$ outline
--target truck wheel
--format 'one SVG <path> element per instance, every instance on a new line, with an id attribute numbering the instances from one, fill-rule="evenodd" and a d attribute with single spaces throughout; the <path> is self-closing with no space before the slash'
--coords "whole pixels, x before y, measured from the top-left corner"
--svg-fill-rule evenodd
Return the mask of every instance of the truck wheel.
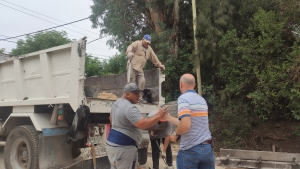
<path id="1" fill-rule="evenodd" d="M 39 152 L 38 146 L 39 148 L 39 141 L 38 136 L 39 132 L 37 132 L 33 126 L 29 125 L 24 125 L 26 126 L 20 126 L 13 129 L 9 134 L 7 138 L 6 143 L 4 150 L 4 160 L 5 168 L 8 169 L 38 169 L 39 167 L 39 160 L 38 156 Z"/>

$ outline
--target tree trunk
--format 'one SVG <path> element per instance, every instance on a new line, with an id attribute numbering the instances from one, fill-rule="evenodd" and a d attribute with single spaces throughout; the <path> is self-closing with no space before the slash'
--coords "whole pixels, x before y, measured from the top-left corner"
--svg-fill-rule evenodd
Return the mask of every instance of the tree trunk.
<path id="1" fill-rule="evenodd" d="M 197 84 L 198 94 L 202 96 L 201 78 L 200 61 L 200 55 L 198 45 L 198 41 L 196 37 L 197 24 L 196 19 L 196 4 L 195 0 L 192 0 L 192 5 L 193 17 L 193 21 L 194 37 L 195 53 L 195 66 L 197 77 Z"/>
<path id="2" fill-rule="evenodd" d="M 155 31 L 159 36 L 161 31 L 162 33 L 162 27 L 161 29 L 160 23 L 163 23 L 163 20 L 164 16 L 162 11 L 158 10 L 154 3 L 152 1 L 154 0 L 146 0 L 146 3 L 150 4 L 149 8 L 152 24 L 153 22 L 155 29 Z"/>

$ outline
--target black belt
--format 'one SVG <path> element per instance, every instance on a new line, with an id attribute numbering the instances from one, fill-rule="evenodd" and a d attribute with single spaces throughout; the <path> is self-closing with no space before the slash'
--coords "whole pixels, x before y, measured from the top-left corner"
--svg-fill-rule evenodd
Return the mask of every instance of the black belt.
<path id="1" fill-rule="evenodd" d="M 199 144 L 201 145 L 208 144 L 212 144 L 212 141 L 211 140 L 207 140 Z"/>

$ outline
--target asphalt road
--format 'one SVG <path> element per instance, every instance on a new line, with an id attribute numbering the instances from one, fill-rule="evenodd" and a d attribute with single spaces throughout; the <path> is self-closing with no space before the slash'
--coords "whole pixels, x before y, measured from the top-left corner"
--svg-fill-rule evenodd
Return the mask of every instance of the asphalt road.
<path id="1" fill-rule="evenodd" d="M 4 169 L 4 163 L 3 159 L 4 155 L 3 156 L 4 147 L 0 146 L 0 169 Z M 152 168 L 152 160 L 151 155 L 149 155 L 147 161 L 147 163 L 141 167 L 145 168 L 143 169 L 147 169 Z M 160 166 L 158 166 L 162 169 L 164 169 L 166 166 L 162 159 L 160 159 Z M 216 168 L 214 169 L 225 169 L 224 167 L 216 166 Z M 176 162 L 174 161 L 173 163 L 174 169 L 176 169 Z"/>

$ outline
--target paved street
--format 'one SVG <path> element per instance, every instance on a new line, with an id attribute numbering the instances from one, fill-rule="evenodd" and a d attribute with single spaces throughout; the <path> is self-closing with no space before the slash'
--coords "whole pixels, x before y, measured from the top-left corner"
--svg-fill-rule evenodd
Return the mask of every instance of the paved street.
<path id="1" fill-rule="evenodd" d="M 3 154 L 4 147 L 0 147 L 0 169 L 4 169 Z M 149 155 L 147 161 L 148 162 L 144 165 L 143 166 L 144 169 L 147 169 L 152 168 L 152 160 L 151 155 Z M 162 169 L 166 167 L 166 166 L 161 158 L 160 163 L 160 168 Z M 224 169 L 226 168 L 222 167 L 216 166 L 216 169 Z M 174 166 L 176 166 L 176 162 L 175 161 L 173 162 Z M 176 167 L 173 168 L 176 169 Z"/>
<path id="2" fill-rule="evenodd" d="M 143 167 L 143 169 L 147 169 L 152 168 L 152 160 L 151 155 L 149 155 L 147 161 L 147 163 L 141 167 Z M 166 166 L 162 159 L 160 159 L 159 166 L 160 169 L 164 169 Z M 218 166 L 217 165 L 215 169 L 227 169 L 224 167 Z M 173 163 L 174 169 L 176 169 L 176 162 L 174 161 Z"/>

